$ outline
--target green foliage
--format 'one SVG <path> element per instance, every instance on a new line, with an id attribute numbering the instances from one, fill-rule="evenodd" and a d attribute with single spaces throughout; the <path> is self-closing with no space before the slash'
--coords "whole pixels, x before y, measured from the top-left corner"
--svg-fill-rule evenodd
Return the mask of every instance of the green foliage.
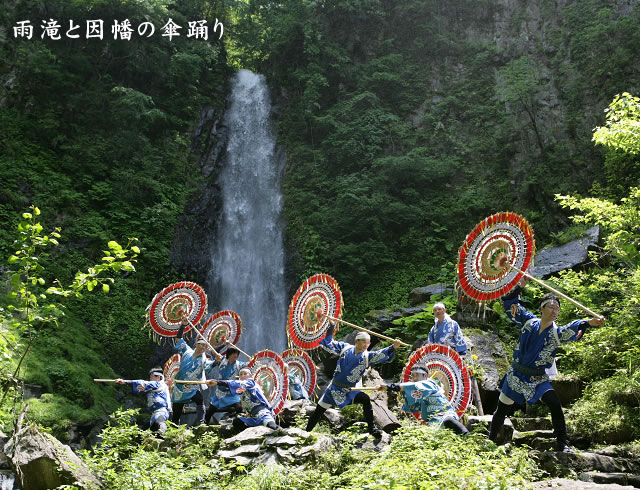
<path id="1" fill-rule="evenodd" d="M 605 111 L 606 115 L 606 127 L 597 127 L 594 131 L 593 140 L 596 144 L 600 144 L 635 155 L 640 153 L 640 98 L 633 96 L 625 91 L 622 95 L 616 95 L 613 101 Z"/>
<path id="2" fill-rule="evenodd" d="M 578 210 L 582 213 L 571 217 L 577 223 L 583 223 L 598 224 L 607 232 L 606 237 L 605 249 L 612 254 L 615 260 L 621 261 L 629 267 L 637 267 L 640 263 L 640 257 L 638 253 L 638 247 L 640 243 L 640 188 L 630 188 L 628 197 L 622 198 L 619 205 L 604 199 L 594 198 L 578 198 L 574 196 L 555 196 L 561 206 L 574 210 Z"/>
<path id="3" fill-rule="evenodd" d="M 626 369 L 620 369 L 614 376 L 596 382 L 589 386 L 583 397 L 572 406 L 568 420 L 569 429 L 576 433 L 588 434 L 592 441 L 611 444 L 629 441 L 640 437 L 640 374 L 638 370 L 630 371 Z"/>
<path id="4" fill-rule="evenodd" d="M 340 448 L 323 451 L 315 463 L 304 468 L 280 464 L 254 466 L 248 473 L 242 468 L 224 464 L 214 456 L 221 440 L 209 431 L 199 438 L 183 427 L 169 428 L 162 444 L 147 432 L 131 424 L 132 411 L 117 412 L 101 435 L 103 442 L 90 453 L 86 452 L 84 458 L 97 473 L 107 487 L 133 489 L 154 487 L 163 488 L 192 488 L 199 484 L 209 488 L 283 489 L 380 488 L 460 488 L 506 488 L 522 486 L 537 475 L 536 467 L 524 450 L 499 448 L 482 436 L 475 434 L 462 438 L 449 431 L 417 426 L 401 429 L 393 439 L 388 451 L 380 453 L 356 448 L 363 436 L 357 430 L 352 434 L 340 434 L 343 439 Z"/>
<path id="5" fill-rule="evenodd" d="M 462 438 L 449 431 L 443 430 L 438 431 L 430 427 L 421 426 L 401 429 L 398 436 L 393 439 L 388 452 L 365 464 L 356 464 L 340 475 L 333 481 L 338 488 L 392 488 L 396 487 L 433 489 L 442 488 L 500 488 L 522 486 L 535 475 L 535 467 L 524 450 L 513 450 L 508 452 L 487 441 L 484 436 L 474 435 Z"/>
<path id="6" fill-rule="evenodd" d="M 61 298 L 73 297 L 80 298 L 85 289 L 90 292 L 99 284 L 104 293 L 108 293 L 114 280 L 110 275 L 122 272 L 135 272 L 133 263 L 140 251 L 138 247 L 132 244 L 137 239 L 130 239 L 126 249 L 114 241 L 110 241 L 101 262 L 88 268 L 87 272 L 77 272 L 69 285 L 65 287 L 59 279 L 47 281 L 45 267 L 48 248 L 59 246 L 60 228 L 48 234 L 43 234 L 43 227 L 38 220 L 41 211 L 35 206 L 31 206 L 31 212 L 24 212 L 17 228 L 17 239 L 14 244 L 17 249 L 8 259 L 9 294 L 6 310 L 9 314 L 3 314 L 2 319 L 10 322 L 12 329 L 25 335 L 30 340 L 16 363 L 14 374 L 4 373 L 7 380 L 3 389 L 2 402 L 10 387 L 17 382 L 20 368 L 30 350 L 32 344 L 46 325 L 58 325 L 59 320 L 64 314 Z M 68 377 L 71 366 L 58 359 L 59 365 L 49 364 L 50 374 L 56 387 L 72 399 L 87 401 L 86 392 L 77 392 L 78 384 L 73 382 L 60 386 L 63 378 Z M 12 357 L 6 338 L 2 337 L 4 343 L 0 343 L 4 357 L 18 359 L 18 355 Z"/>
<path id="7" fill-rule="evenodd" d="M 93 469 L 107 488 L 136 489 L 158 488 L 189 489 L 206 484 L 206 488 L 225 488 L 232 472 L 223 462 L 213 457 L 220 444 L 220 440 L 214 433 L 208 432 L 198 438 L 190 431 L 184 427 L 169 427 L 165 435 L 164 449 L 159 449 L 161 443 L 148 432 L 140 429 L 130 421 L 135 415 L 135 411 L 127 410 L 114 413 L 110 422 L 101 434 L 102 443 L 90 452 L 85 452 L 84 459 Z"/>
<path id="8" fill-rule="evenodd" d="M 391 323 L 399 326 L 387 329 L 385 333 L 390 336 L 401 338 L 408 343 L 415 341 L 418 337 L 426 338 L 434 322 L 433 305 L 439 302 L 444 303 L 450 315 L 454 314 L 457 302 L 457 298 L 455 294 L 449 294 L 442 297 L 436 295 L 432 296 L 431 300 L 425 307 L 425 311 L 409 316 L 397 319 Z"/>

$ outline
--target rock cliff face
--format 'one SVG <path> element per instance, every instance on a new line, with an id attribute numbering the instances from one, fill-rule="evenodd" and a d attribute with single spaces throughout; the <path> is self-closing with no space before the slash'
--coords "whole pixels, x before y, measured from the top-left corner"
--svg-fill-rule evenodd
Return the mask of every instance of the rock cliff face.
<path id="1" fill-rule="evenodd" d="M 210 271 L 210 256 L 215 237 L 216 225 L 221 205 L 219 189 L 216 180 L 226 148 L 227 140 L 227 128 L 222 124 L 223 116 L 211 108 L 203 108 L 192 141 L 192 152 L 199 162 L 202 176 L 204 180 L 202 187 L 194 192 L 178 224 L 171 251 L 170 258 L 172 265 L 187 277 L 200 283 L 204 283 Z"/>

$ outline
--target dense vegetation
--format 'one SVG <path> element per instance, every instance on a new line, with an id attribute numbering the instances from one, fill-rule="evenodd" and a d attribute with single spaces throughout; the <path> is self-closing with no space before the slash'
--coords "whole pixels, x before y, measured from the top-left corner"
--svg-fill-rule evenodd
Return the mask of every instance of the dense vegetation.
<path id="1" fill-rule="evenodd" d="M 109 488 L 141 489 L 146 488 L 188 489 L 200 486 L 204 488 L 281 489 L 305 489 L 418 488 L 427 489 L 450 488 L 514 488 L 522 486 L 537 474 L 535 467 L 524 450 L 516 449 L 510 451 L 497 447 L 482 435 L 475 434 L 462 438 L 449 431 L 438 431 L 431 427 L 415 426 L 402 429 L 393 439 L 388 450 L 380 453 L 358 449 L 356 441 L 364 436 L 356 431 L 340 433 L 343 439 L 340 451 L 327 451 L 319 456 L 319 460 L 305 468 L 282 465 L 260 466 L 251 470 L 241 465 L 219 459 L 216 453 L 222 443 L 214 430 L 200 435 L 184 428 L 170 429 L 159 448 L 159 441 L 129 423 L 129 413 L 119 413 L 103 433 L 104 444 L 92 454 L 85 454 L 85 458 Z"/>
<path id="2" fill-rule="evenodd" d="M 49 393 L 31 406 L 31 416 L 62 433 L 69 423 L 113 409 L 112 392 L 78 380 L 81 371 L 109 376 L 109 364 L 126 377 L 145 373 L 152 345 L 143 329 L 145 307 L 155 292 L 183 274 L 171 268 L 169 254 L 180 215 L 202 187 L 197 149 L 190 139 L 203 107 L 224 108 L 229 74 L 239 66 L 266 73 L 278 108 L 278 138 L 288 154 L 284 186 L 288 254 L 292 283 L 317 270 L 335 275 L 345 292 L 348 319 L 359 320 L 366 311 L 403 303 L 410 288 L 438 281 L 452 282 L 457 248 L 469 228 L 487 214 L 506 209 L 524 214 L 534 225 L 539 246 L 569 237 L 585 223 L 602 225 L 606 239 L 591 268 L 554 278 L 555 285 L 608 316 L 607 326 L 589 333 L 584 341 L 568 348 L 561 370 L 589 382 L 585 398 L 574 406 L 573 430 L 589 429 L 604 441 L 613 433 L 640 434 L 640 354 L 638 314 L 638 222 L 638 100 L 626 95 L 613 102 L 606 126 L 601 112 L 619 92 L 638 93 L 639 67 L 632 54 L 640 51 L 640 6 L 621 11 L 604 0 L 589 0 L 564 4 L 541 0 L 527 11 L 489 1 L 306 0 L 262 1 L 57 0 L 42 2 L 19 0 L 0 4 L 0 254 L 3 265 L 16 250 L 16 231 L 30 205 L 39 206 L 44 232 L 60 226 L 61 245 L 41 257 L 41 279 L 48 288 L 55 279 L 71 285 L 76 273 L 101 262 L 110 240 L 125 244 L 136 236 L 141 253 L 134 274 L 123 270 L 106 294 L 64 299 L 69 313 L 41 330 L 17 378 L 44 386 Z M 3 379 L 13 383 L 11 376 L 41 319 L 7 311 L 15 297 L 3 299 Z M 224 22 L 225 36 L 204 41 L 180 36 L 170 40 L 159 33 L 170 17 L 180 26 L 199 19 Z M 153 23 L 158 31 L 150 38 L 114 39 L 109 27 L 114 19 Z M 70 19 L 83 29 L 87 19 L 105 20 L 104 40 L 65 37 Z M 62 27 L 60 41 L 41 36 L 42 20 L 57 19 Z M 12 27 L 28 18 L 35 27 L 33 39 L 15 38 Z M 12 293 L 14 269 L 10 263 L 1 288 Z M 561 320 L 580 313 L 565 308 Z M 4 416 L 16 410 L 4 405 Z"/>

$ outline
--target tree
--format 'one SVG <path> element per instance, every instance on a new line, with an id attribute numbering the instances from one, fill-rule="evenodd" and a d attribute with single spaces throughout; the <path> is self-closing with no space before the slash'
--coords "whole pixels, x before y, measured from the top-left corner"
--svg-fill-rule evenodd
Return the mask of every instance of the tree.
<path id="1" fill-rule="evenodd" d="M 59 245 L 60 229 L 58 228 L 48 234 L 43 234 L 44 227 L 37 221 L 41 210 L 32 204 L 30 212 L 25 212 L 17 227 L 18 237 L 14 244 L 18 248 L 8 259 L 8 272 L 10 291 L 8 295 L 9 303 L 6 310 L 0 310 L 0 320 L 8 322 L 14 329 L 20 331 L 28 337 L 29 341 L 12 374 L 8 374 L 3 386 L 3 395 L 0 405 L 11 387 L 17 384 L 20 369 L 34 341 L 45 326 L 58 324 L 59 319 L 64 315 L 64 306 L 59 298 L 75 297 L 80 298 L 85 289 L 90 292 L 100 285 L 103 292 L 108 294 L 114 278 L 109 275 L 124 272 L 136 272 L 133 263 L 140 252 L 139 248 L 133 244 L 137 239 L 131 237 L 125 249 L 115 241 L 109 241 L 100 263 L 88 268 L 86 272 L 77 271 L 71 284 L 65 286 L 58 280 L 53 280 L 48 286 L 43 262 L 50 247 Z M 8 360 L 14 357 L 10 345 L 16 338 L 5 328 L 0 334 L 0 354 Z"/>

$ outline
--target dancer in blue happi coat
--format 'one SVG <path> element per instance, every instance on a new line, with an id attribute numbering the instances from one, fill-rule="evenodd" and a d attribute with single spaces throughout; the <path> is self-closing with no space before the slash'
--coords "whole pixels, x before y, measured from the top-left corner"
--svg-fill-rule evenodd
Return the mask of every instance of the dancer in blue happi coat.
<path id="1" fill-rule="evenodd" d="M 114 381 L 120 384 L 132 384 L 133 393 L 147 393 L 147 409 L 151 412 L 150 425 L 151 430 L 160 434 L 164 434 L 166 430 L 166 421 L 169 420 L 172 408 L 169 390 L 165 382 L 162 368 L 156 367 L 149 371 L 150 381 L 140 380 L 124 380 L 119 378 Z"/>
<path id="2" fill-rule="evenodd" d="M 446 306 L 442 303 L 436 303 L 433 307 L 433 311 L 435 319 L 434 324 L 429 332 L 427 342 L 433 344 L 440 344 L 448 346 L 455 350 L 459 355 L 466 355 L 467 347 L 463 337 L 462 331 L 458 323 L 451 318 L 446 312 Z"/>
<path id="3" fill-rule="evenodd" d="M 201 337 L 197 342 L 194 350 L 182 338 L 185 326 L 184 322 L 178 331 L 176 337 L 180 340 L 175 344 L 174 349 L 180 353 L 181 357 L 180 367 L 174 378 L 181 380 L 196 381 L 200 380 L 205 381 L 204 375 L 204 371 L 212 367 L 215 362 L 220 362 L 222 356 L 214 350 L 213 353 L 216 357 L 216 361 L 207 359 L 205 354 L 207 350 L 207 344 Z M 174 383 L 171 395 L 171 399 L 173 406 L 173 411 L 172 422 L 178 424 L 185 404 L 192 402 L 196 404 L 196 418 L 195 425 L 205 423 L 205 408 L 204 399 L 199 385 L 189 384 Z"/>
<path id="4" fill-rule="evenodd" d="M 502 382 L 498 406 L 493 416 L 489 438 L 495 442 L 506 416 L 510 415 L 515 404 L 519 405 L 532 404 L 541 399 L 550 409 L 554 431 L 557 439 L 556 450 L 566 452 L 572 452 L 567 443 L 566 425 L 560 400 L 553 388 L 546 370 L 553 365 L 558 347 L 563 343 L 580 339 L 588 326 L 601 326 L 606 319 L 599 317 L 594 317 L 589 320 L 576 320 L 564 326 L 557 326 L 555 322 L 560 310 L 559 298 L 550 293 L 543 296 L 540 305 L 541 317 L 539 318 L 524 308 L 520 303 L 519 293 L 529 280 L 526 275 L 514 290 L 502 298 L 504 309 L 511 320 L 521 328 L 520 338 L 513 354 L 513 361 Z"/>
<path id="5" fill-rule="evenodd" d="M 232 393 L 226 385 L 219 385 L 211 389 L 210 404 L 207 410 L 205 418 L 209 423 L 214 412 L 235 412 L 240 413 L 243 411 L 241 403 L 241 395 L 236 393 Z M 237 377 L 240 369 L 246 365 L 245 362 L 238 360 L 239 354 L 239 350 L 230 346 L 226 351 L 224 359 L 211 366 L 206 372 L 206 379 L 223 380 L 231 380 Z"/>
<path id="6" fill-rule="evenodd" d="M 428 373 L 423 366 L 414 366 L 411 371 L 412 382 L 395 383 L 377 386 L 380 391 L 386 389 L 396 392 L 402 392 L 404 399 L 402 410 L 414 413 L 419 412 L 423 421 L 430 425 L 438 427 L 443 426 L 463 435 L 469 432 L 461 422 L 457 413 L 446 396 L 442 387 L 434 380 L 427 377 Z"/>
<path id="7" fill-rule="evenodd" d="M 239 394 L 241 397 L 242 408 L 248 413 L 249 417 L 236 417 L 233 421 L 234 428 L 238 430 L 243 430 L 248 427 L 252 427 L 263 425 L 274 430 L 282 428 L 275 421 L 275 415 L 269 402 L 261 389 L 252 377 L 251 371 L 248 367 L 244 367 L 239 370 L 239 380 L 207 380 L 207 384 L 211 386 L 224 386 L 233 394 Z"/>
<path id="8" fill-rule="evenodd" d="M 298 400 L 302 399 L 309 400 L 309 395 L 303 385 L 302 381 L 290 370 L 287 371 L 288 379 L 289 393 L 291 400 Z"/>
<path id="9" fill-rule="evenodd" d="M 356 346 L 346 343 L 333 340 L 334 326 L 330 324 L 325 337 L 320 343 L 321 347 L 325 350 L 339 356 L 333 378 L 321 397 L 314 412 L 310 416 L 306 430 L 311 432 L 327 408 L 334 406 L 340 408 L 355 403 L 362 404 L 364 417 L 367 423 L 369 432 L 376 437 L 381 435 L 380 430 L 374 427 L 373 410 L 369 396 L 364 392 L 351 389 L 359 383 L 366 369 L 371 365 L 391 361 L 395 350 L 401 344 L 397 340 L 390 346 L 378 351 L 367 351 L 370 344 L 370 335 L 360 330 L 355 338 Z"/>

